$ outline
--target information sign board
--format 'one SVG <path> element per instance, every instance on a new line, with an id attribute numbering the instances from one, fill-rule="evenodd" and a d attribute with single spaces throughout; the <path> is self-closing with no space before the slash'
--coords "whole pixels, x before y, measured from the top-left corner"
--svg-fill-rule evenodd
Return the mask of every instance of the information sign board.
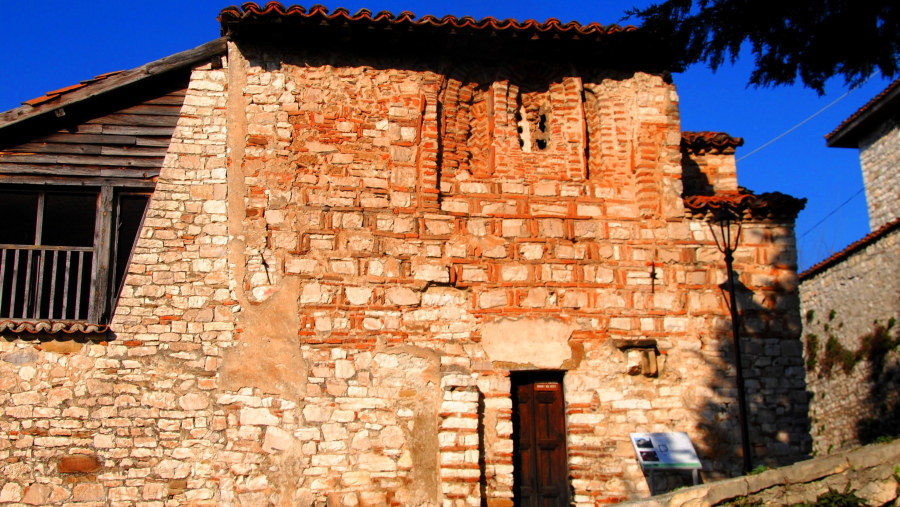
<path id="1" fill-rule="evenodd" d="M 630 433 L 631 440 L 640 463 L 643 469 L 701 469 L 701 463 L 687 434 L 683 432 L 659 432 L 657 433 Z"/>

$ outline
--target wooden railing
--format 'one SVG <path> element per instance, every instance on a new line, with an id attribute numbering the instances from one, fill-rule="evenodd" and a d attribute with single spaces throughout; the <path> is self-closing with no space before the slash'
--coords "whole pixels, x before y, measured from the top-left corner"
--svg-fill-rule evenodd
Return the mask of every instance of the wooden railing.
<path id="1" fill-rule="evenodd" d="M 90 308 L 90 302 L 94 296 L 93 270 L 94 254 L 92 247 L 67 247 L 0 244 L 0 319 L 65 320 L 87 320 Z"/>

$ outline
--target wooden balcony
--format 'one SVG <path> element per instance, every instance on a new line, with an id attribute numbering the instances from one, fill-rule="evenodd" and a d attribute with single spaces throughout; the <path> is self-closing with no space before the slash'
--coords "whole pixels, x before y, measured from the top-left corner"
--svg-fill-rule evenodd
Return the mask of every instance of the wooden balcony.
<path id="1" fill-rule="evenodd" d="M 99 317 L 93 314 L 96 287 L 94 270 L 94 249 L 90 247 L 68 247 L 0 244 L 0 319 L 63 320 L 97 322 Z"/>

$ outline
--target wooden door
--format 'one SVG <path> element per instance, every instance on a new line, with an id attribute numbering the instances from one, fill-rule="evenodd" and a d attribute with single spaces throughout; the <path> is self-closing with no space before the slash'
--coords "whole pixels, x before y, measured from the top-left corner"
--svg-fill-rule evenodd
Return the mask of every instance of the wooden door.
<path id="1" fill-rule="evenodd" d="M 516 506 L 560 507 L 568 505 L 568 481 L 565 424 L 565 412 L 562 385 L 562 374 L 558 372 L 529 373 L 513 374 L 513 403 L 515 479 Z"/>

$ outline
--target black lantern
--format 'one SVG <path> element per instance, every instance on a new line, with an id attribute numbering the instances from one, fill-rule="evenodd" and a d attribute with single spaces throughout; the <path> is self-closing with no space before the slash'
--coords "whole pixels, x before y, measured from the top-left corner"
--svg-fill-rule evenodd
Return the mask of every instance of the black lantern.
<path id="1" fill-rule="evenodd" d="M 751 459 L 751 447 L 749 438 L 748 415 L 745 393 L 745 387 L 743 373 L 740 331 L 741 324 L 735 288 L 736 284 L 733 266 L 733 254 L 740 240 L 742 226 L 740 210 L 724 207 L 713 216 L 710 228 L 717 247 L 724 255 L 728 280 L 729 302 L 733 335 L 734 358 L 736 371 L 736 384 L 738 395 L 744 474 L 749 474 L 752 466 Z"/>

